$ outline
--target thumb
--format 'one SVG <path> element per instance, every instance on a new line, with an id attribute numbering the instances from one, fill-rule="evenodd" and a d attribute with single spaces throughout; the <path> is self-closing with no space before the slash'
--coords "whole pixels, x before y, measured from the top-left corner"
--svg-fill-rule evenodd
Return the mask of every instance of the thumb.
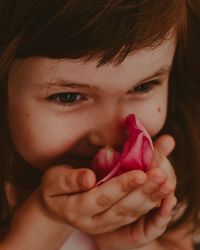
<path id="1" fill-rule="evenodd" d="M 167 156 L 172 152 L 175 147 L 175 141 L 173 137 L 169 135 L 165 134 L 166 135 L 163 135 L 156 139 L 155 143 L 154 141 L 154 146 L 156 150 L 160 152 L 162 154 L 166 156 Z"/>
<path id="2" fill-rule="evenodd" d="M 51 167 L 44 173 L 41 184 L 41 188 L 43 192 L 44 195 L 49 196 L 55 196 L 59 195 L 70 194 L 85 191 L 91 188 L 95 185 L 96 177 L 95 179 L 95 174 L 89 169 L 84 168 L 80 169 L 75 169 L 71 167 L 62 165 L 59 166 Z"/>
<path id="3" fill-rule="evenodd" d="M 154 157 L 156 163 L 155 166 L 160 166 L 160 167 L 166 174 L 169 180 L 171 180 L 171 183 L 175 186 L 177 181 L 175 171 L 170 163 L 167 158 L 167 157 L 173 150 L 175 146 L 175 141 L 173 137 L 169 135 L 166 134 L 161 136 L 155 141 L 154 148 L 155 148 L 154 155 L 155 159 Z"/>

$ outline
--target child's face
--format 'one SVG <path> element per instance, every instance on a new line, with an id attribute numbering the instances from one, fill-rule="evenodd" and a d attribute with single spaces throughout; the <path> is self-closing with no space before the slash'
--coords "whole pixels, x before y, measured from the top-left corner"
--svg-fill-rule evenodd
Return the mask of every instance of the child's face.
<path id="1" fill-rule="evenodd" d="M 54 60 L 46 58 L 30 58 L 18 61 L 13 65 L 9 74 L 8 90 L 9 96 L 9 118 L 11 134 L 18 151 L 29 163 L 40 168 L 44 168 L 59 163 L 67 163 L 79 167 L 88 167 L 89 161 L 99 148 L 108 144 L 114 147 L 120 147 L 126 135 L 119 124 L 128 114 L 135 113 L 152 136 L 159 132 L 165 122 L 167 110 L 168 80 L 170 67 L 172 63 L 176 43 L 171 39 L 153 50 L 145 50 L 127 57 L 119 66 L 107 65 L 96 68 L 96 61 L 82 63 L 76 60 Z"/>

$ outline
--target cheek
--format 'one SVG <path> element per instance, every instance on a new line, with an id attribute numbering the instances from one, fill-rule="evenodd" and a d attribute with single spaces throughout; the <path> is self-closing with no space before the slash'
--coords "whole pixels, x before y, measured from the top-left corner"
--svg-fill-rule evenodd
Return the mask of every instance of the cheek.
<path id="1" fill-rule="evenodd" d="M 159 133 L 160 131 L 163 127 L 165 123 L 167 115 L 168 97 L 168 83 L 166 82 L 159 88 L 157 88 L 155 93 L 150 99 L 143 103 L 138 104 L 137 109 L 136 116 L 137 114 L 139 119 L 140 119 L 147 130 L 152 137 Z"/>
<path id="2" fill-rule="evenodd" d="M 159 133 L 163 126 L 164 126 L 166 119 L 167 113 L 166 106 L 160 107 L 162 106 L 158 106 L 158 107 L 151 111 L 152 112 L 147 112 L 145 116 L 143 114 L 140 118 L 145 127 L 148 131 L 149 133 L 152 137 Z"/>
<path id="3" fill-rule="evenodd" d="M 30 164 L 39 168 L 44 168 L 51 164 L 61 155 L 65 154 L 72 145 L 77 138 L 77 131 L 72 127 L 70 125 L 66 126 L 66 122 L 62 120 L 50 119 L 45 116 L 38 117 L 32 115 L 28 112 L 22 113 L 16 113 L 10 112 L 10 116 L 9 116 L 11 135 L 16 148 L 19 154 Z"/>

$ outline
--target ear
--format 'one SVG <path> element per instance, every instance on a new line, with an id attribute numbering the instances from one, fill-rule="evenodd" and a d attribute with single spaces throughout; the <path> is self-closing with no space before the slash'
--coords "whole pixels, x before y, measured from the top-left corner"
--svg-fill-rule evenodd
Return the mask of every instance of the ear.
<path id="1" fill-rule="evenodd" d="M 172 152 L 175 147 L 175 141 L 173 137 L 169 135 L 166 134 L 161 136 L 154 142 L 154 145 L 155 149 L 159 151 L 162 154 L 166 156 L 167 156 Z"/>

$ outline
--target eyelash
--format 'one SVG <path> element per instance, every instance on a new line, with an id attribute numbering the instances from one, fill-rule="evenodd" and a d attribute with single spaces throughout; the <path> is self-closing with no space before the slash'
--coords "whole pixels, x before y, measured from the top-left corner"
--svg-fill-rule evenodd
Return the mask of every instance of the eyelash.
<path id="1" fill-rule="evenodd" d="M 66 106 L 70 106 L 76 104 L 81 101 L 83 100 L 87 100 L 87 98 L 83 95 L 79 93 L 73 92 L 64 92 L 62 93 L 57 93 L 47 97 L 48 101 L 52 102 L 53 101 L 60 105 Z M 151 91 L 156 85 L 160 85 L 160 80 L 154 80 L 147 82 L 134 87 L 135 88 L 127 93 L 130 94 L 135 94 L 133 93 L 140 94 L 145 94 Z M 71 101 L 70 98 L 70 97 L 72 97 Z M 78 99 L 77 101 L 77 97 L 79 97 Z M 68 100 L 64 99 L 67 98 Z"/>
<path id="2" fill-rule="evenodd" d="M 48 101 L 52 102 L 53 101 L 60 105 L 69 106 L 75 104 L 73 103 L 77 103 L 83 100 L 84 100 L 88 99 L 82 95 L 83 94 L 72 92 L 64 92 L 62 93 L 57 93 L 47 97 Z M 72 97 L 72 100 L 70 100 L 70 97 Z M 78 97 L 81 97 L 79 98 L 78 99 L 77 101 L 77 96 Z M 68 99 L 67 101 L 65 100 Z"/>
<path id="3" fill-rule="evenodd" d="M 148 82 L 143 83 L 135 87 L 133 90 L 129 91 L 129 93 L 135 93 L 133 92 L 140 94 L 144 94 L 150 92 L 156 85 L 160 85 L 161 83 L 161 81 L 157 79 L 153 80 L 152 80 Z"/>

